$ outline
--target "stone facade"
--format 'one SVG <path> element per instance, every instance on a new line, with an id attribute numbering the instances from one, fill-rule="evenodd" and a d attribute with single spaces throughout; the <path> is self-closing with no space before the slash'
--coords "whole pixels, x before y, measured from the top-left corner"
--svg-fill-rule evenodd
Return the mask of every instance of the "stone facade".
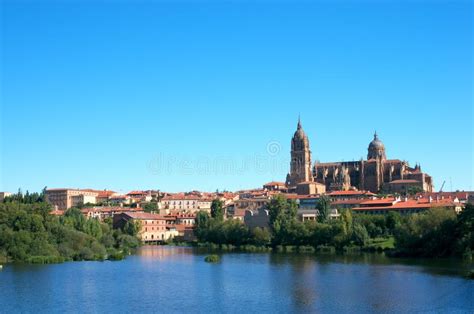
<path id="1" fill-rule="evenodd" d="M 96 203 L 96 198 L 98 195 L 98 193 L 90 190 L 72 189 L 46 189 L 46 201 L 52 205 L 58 210 L 66 210 L 72 207 L 87 203 L 94 204 Z"/>
<path id="2" fill-rule="evenodd" d="M 369 144 L 368 151 L 367 160 L 344 162 L 315 163 L 313 170 L 314 181 L 324 184 L 328 191 L 346 191 L 352 189 L 364 190 L 373 192 L 402 193 L 406 193 L 415 189 L 427 192 L 432 192 L 433 188 L 433 184 L 431 176 L 421 171 L 421 167 L 417 165 L 413 168 L 405 161 L 394 159 L 390 160 L 386 159 L 385 147 L 375 132 L 373 141 Z"/>
<path id="3" fill-rule="evenodd" d="M 314 182 L 324 186 L 326 191 L 340 191 L 359 190 L 375 192 L 400 193 L 405 194 L 420 191 L 433 192 L 433 182 L 431 176 L 421 171 L 421 166 L 410 167 L 408 162 L 397 159 L 387 159 L 384 145 L 375 132 L 373 140 L 369 143 L 368 152 L 366 160 L 343 162 L 332 162 L 324 163 L 316 162 L 312 168 L 311 155 L 308 137 L 303 130 L 300 119 L 298 120 L 297 129 L 291 141 L 291 156 L 290 171 L 287 176 L 286 183 L 288 192 L 294 192 L 298 190 L 300 194 L 324 193 L 324 189 L 310 183 Z M 319 187 L 314 190 L 314 186 Z"/>

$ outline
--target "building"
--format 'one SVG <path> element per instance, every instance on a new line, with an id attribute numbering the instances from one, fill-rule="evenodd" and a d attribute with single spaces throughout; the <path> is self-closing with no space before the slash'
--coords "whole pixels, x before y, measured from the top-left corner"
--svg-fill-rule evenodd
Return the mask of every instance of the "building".
<path id="1" fill-rule="evenodd" d="M 269 229 L 269 211 L 264 207 L 259 207 L 261 208 L 251 210 L 247 210 L 245 211 L 244 220 L 245 225 L 250 229 L 253 229 L 257 227 L 264 229 Z"/>
<path id="2" fill-rule="evenodd" d="M 119 206 L 130 205 L 133 203 L 133 199 L 130 196 L 126 195 L 118 195 L 116 194 L 109 197 L 108 202 L 111 205 L 117 205 Z"/>
<path id="3" fill-rule="evenodd" d="M 107 204 L 112 196 L 117 195 L 117 193 L 113 191 L 107 190 L 101 190 L 87 189 L 83 189 L 83 191 L 86 191 L 95 192 L 98 194 L 96 198 L 96 204 Z"/>
<path id="4" fill-rule="evenodd" d="M 333 191 L 327 194 L 331 201 L 336 201 L 355 200 L 359 200 L 375 198 L 376 194 L 369 191 L 364 191 L 350 190 L 348 191 Z"/>
<path id="5" fill-rule="evenodd" d="M 307 182 L 302 182 L 297 184 L 296 189 L 296 193 L 299 195 L 305 195 L 324 194 L 326 191 L 326 186 L 323 184 L 316 182 L 309 181 Z"/>
<path id="6" fill-rule="evenodd" d="M 296 189 L 297 185 L 304 182 L 313 182 L 313 175 L 311 169 L 311 153 L 309 144 L 309 140 L 302 127 L 300 119 L 298 119 L 297 129 L 292 139 L 291 144 L 291 154 L 290 171 L 286 179 L 286 184 L 289 190 L 293 190 Z"/>
<path id="7" fill-rule="evenodd" d="M 369 191 L 375 193 L 383 192 L 385 193 L 414 194 L 421 191 L 428 192 L 433 192 L 433 180 L 429 175 L 421 171 L 421 166 L 417 164 L 414 168 L 409 166 L 408 162 L 397 159 L 387 159 L 386 155 L 385 146 L 376 133 L 373 140 L 369 143 L 367 156 L 367 160 L 343 162 L 331 162 L 323 163 L 317 162 L 312 166 L 309 140 L 302 127 L 300 119 L 298 119 L 297 129 L 291 141 L 291 156 L 290 169 L 285 182 L 287 192 L 303 195 L 308 194 L 319 194 L 328 191 L 347 191 L 356 190 Z M 277 182 L 271 182 L 263 186 L 265 191 L 284 191 L 283 187 Z"/>
<path id="8" fill-rule="evenodd" d="M 456 191 L 454 192 L 441 192 L 421 193 L 417 194 L 417 197 L 422 198 L 428 198 L 430 197 L 435 200 L 452 199 L 458 199 L 460 203 L 468 203 L 470 198 L 472 200 L 474 197 L 474 191 Z"/>
<path id="9" fill-rule="evenodd" d="M 152 200 L 152 196 L 151 191 L 132 191 L 126 194 L 131 199 L 133 203 L 145 202 L 149 202 Z"/>
<path id="10" fill-rule="evenodd" d="M 0 192 L 0 202 L 3 202 L 6 196 L 7 197 L 11 196 L 11 193 L 9 192 Z"/>
<path id="11" fill-rule="evenodd" d="M 367 160 L 344 162 L 315 163 L 313 169 L 314 180 L 325 185 L 328 191 L 343 191 L 353 189 L 364 190 L 374 192 L 382 192 L 408 194 L 419 191 L 433 192 L 433 184 L 431 176 L 421 171 L 421 166 L 417 165 L 413 168 L 405 161 L 397 159 L 387 159 L 384 145 L 375 132 L 374 138 L 369 144 L 368 149 Z"/>
<path id="12" fill-rule="evenodd" d="M 354 213 L 377 214 L 386 214 L 393 210 L 403 215 L 417 213 L 428 210 L 431 208 L 444 208 L 452 210 L 459 214 L 462 211 L 464 204 L 460 203 L 458 199 L 440 199 L 436 200 L 431 197 L 410 199 L 406 197 L 404 198 L 399 197 L 395 198 L 390 198 L 368 200 L 360 203 L 358 207 L 351 208 Z"/>
<path id="13" fill-rule="evenodd" d="M 284 182 L 280 182 L 272 181 L 273 182 L 269 182 L 263 185 L 263 189 L 267 191 L 280 191 L 285 192 L 287 189 L 286 185 Z"/>
<path id="14" fill-rule="evenodd" d="M 118 206 L 114 207 L 107 206 L 103 207 L 97 206 L 99 207 L 86 207 L 81 209 L 82 214 L 88 219 L 92 219 L 90 218 L 97 219 L 101 221 L 102 221 L 107 218 L 112 217 L 113 217 L 118 214 L 129 212 L 143 212 L 143 208 L 136 208 L 136 209 Z"/>
<path id="15" fill-rule="evenodd" d="M 168 219 L 168 224 L 180 225 L 192 227 L 195 225 L 196 214 L 185 213 L 178 213 L 174 214 L 169 214 L 164 217 Z"/>
<path id="16" fill-rule="evenodd" d="M 123 228 L 127 222 L 138 223 L 140 227 L 138 234 L 142 242 L 159 242 L 168 240 L 173 238 L 179 235 L 175 227 L 171 227 L 167 226 L 167 220 L 165 217 L 155 214 L 139 212 L 128 212 L 115 215 L 113 219 L 113 224 L 114 228 Z"/>
<path id="17" fill-rule="evenodd" d="M 52 205 L 53 205 L 56 210 L 66 210 L 72 207 L 81 205 L 86 204 L 95 204 L 98 193 L 94 191 L 89 190 L 73 189 L 61 188 L 59 189 L 47 189 L 45 194 L 46 196 L 46 201 Z"/>
<path id="18" fill-rule="evenodd" d="M 193 195 L 176 194 L 163 197 L 158 204 L 159 209 L 171 212 L 172 211 L 176 211 L 194 213 L 198 211 L 205 211 L 210 213 L 211 204 L 213 200 Z"/>

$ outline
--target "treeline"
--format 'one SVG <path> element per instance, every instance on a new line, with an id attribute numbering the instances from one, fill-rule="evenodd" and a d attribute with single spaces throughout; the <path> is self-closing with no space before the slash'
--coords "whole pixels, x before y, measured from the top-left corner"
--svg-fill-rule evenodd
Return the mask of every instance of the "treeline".
<path id="1" fill-rule="evenodd" d="M 28 204 L 44 202 L 46 201 L 45 192 L 46 194 L 46 186 L 40 193 L 36 192 L 31 193 L 27 190 L 24 194 L 20 188 L 18 192 L 5 197 L 3 201 L 5 203 L 9 203 L 13 202 L 25 204 Z"/>
<path id="2" fill-rule="evenodd" d="M 329 200 L 324 196 L 317 206 L 320 214 L 317 221 L 300 222 L 297 218 L 297 204 L 293 201 L 286 200 L 283 196 L 277 196 L 270 201 L 268 206 L 269 214 L 269 228 L 262 229 L 258 228 L 251 230 L 239 221 L 222 219 L 222 203 L 216 200 L 212 203 L 211 216 L 204 212 L 198 213 L 196 221 L 196 235 L 200 243 L 211 243 L 220 245 L 243 246 L 250 245 L 271 247 L 280 249 L 285 247 L 322 248 L 332 248 L 339 251 L 356 249 L 371 250 L 383 250 L 390 249 L 393 254 L 430 257 L 459 256 L 471 258 L 474 244 L 473 234 L 474 206 L 468 205 L 460 215 L 442 208 L 435 208 L 424 213 L 402 216 L 395 212 L 391 212 L 386 215 L 366 215 L 362 214 L 352 215 L 351 210 L 342 210 L 340 219 L 329 219 Z"/>
<path id="3" fill-rule="evenodd" d="M 68 209 L 64 216 L 58 217 L 50 214 L 51 208 L 49 204 L 35 200 L 29 203 L 8 200 L 0 204 L 0 263 L 11 261 L 37 263 L 46 263 L 61 262 L 71 260 L 90 260 L 121 259 L 140 244 L 138 239 L 135 235 L 136 229 L 129 228 L 131 235 L 120 230 L 113 230 L 110 220 L 102 223 L 95 219 L 86 219 L 77 208 Z"/>

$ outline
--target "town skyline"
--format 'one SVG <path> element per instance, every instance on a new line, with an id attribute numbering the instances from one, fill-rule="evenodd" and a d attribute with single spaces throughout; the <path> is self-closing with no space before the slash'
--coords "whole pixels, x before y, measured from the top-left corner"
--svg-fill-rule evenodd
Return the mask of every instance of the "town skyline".
<path id="1" fill-rule="evenodd" d="M 280 177 L 276 179 L 272 175 L 272 179 L 265 180 L 256 186 L 247 186 L 237 189 L 218 188 L 205 190 L 197 188 L 174 190 L 164 189 L 160 186 L 146 187 L 136 188 L 138 187 L 131 187 L 127 189 L 117 189 L 112 186 L 103 187 L 87 186 L 66 186 L 62 185 L 54 186 L 42 186 L 49 188 L 84 189 L 88 189 L 113 191 L 123 193 L 137 190 L 138 191 L 143 190 L 147 191 L 154 190 L 158 190 L 173 193 L 196 191 L 208 192 L 219 191 L 231 191 L 248 190 L 258 188 L 267 182 L 280 182 L 285 183 L 289 178 Z M 272 165 L 268 166 L 257 165 L 256 168 L 260 167 L 260 171 L 269 171 L 275 174 L 276 172 L 283 173 L 288 169 L 286 173 L 289 177 L 291 170 L 290 164 L 294 157 L 284 158 L 277 158 L 281 153 L 282 147 L 279 141 L 268 141 L 265 154 L 268 156 L 260 155 L 268 158 L 257 161 L 261 163 L 269 160 Z M 225 167 L 228 167 L 227 160 L 223 159 L 224 164 L 215 164 L 209 165 L 218 169 L 206 169 L 202 177 L 208 176 L 217 171 L 222 167 L 221 171 L 227 174 L 236 175 L 240 172 L 250 170 L 244 167 L 242 169 L 238 167 L 232 168 L 235 164 L 231 165 L 230 169 Z M 152 160 L 148 165 L 148 170 L 154 172 L 158 176 L 166 172 L 171 170 L 167 168 L 166 160 L 160 162 L 159 169 L 157 169 L 156 161 Z M 471 189 L 452 189 L 452 182 L 444 180 L 441 186 L 433 186 L 433 192 L 441 189 L 442 187 L 444 191 L 468 191 Z M 316 166 L 327 164 L 328 161 L 316 159 L 311 159 L 310 155 L 310 170 L 312 174 L 316 174 Z M 415 168 L 421 167 L 422 162 L 411 162 L 407 159 L 401 158 L 400 160 Z M 348 164 L 366 159 L 363 155 L 361 158 L 349 160 L 342 159 L 337 161 Z M 301 115 L 298 115 L 297 132 L 301 127 Z M 199 171 L 195 169 L 189 169 L 189 163 L 186 176 L 193 175 L 188 171 Z M 374 140 L 380 140 L 376 129 L 374 132 Z M 29 189 L 24 189 L 21 187 L 8 192 L 15 192 L 19 189 L 24 192 Z M 171 163 L 179 168 L 180 166 L 176 164 L 173 159 Z M 348 185 L 349 187 L 358 189 L 360 187 Z M 430 178 L 431 182 L 436 182 L 435 178 Z M 313 153 L 310 143 L 308 149 Z M 173 167 L 174 171 L 181 171 Z M 361 187 L 360 191 L 366 190 Z M 40 191 L 41 189 L 29 191 Z M 389 155 L 389 159 L 394 156 Z M 366 189 L 369 191 L 374 189 Z M 316 183 L 316 178 L 313 179 Z M 259 157 L 257 155 L 256 161 Z M 373 192 L 378 192 L 374 190 Z M 385 155 L 385 147 L 384 152 Z"/>
<path id="2" fill-rule="evenodd" d="M 155 188 L 171 191 L 228 189 L 235 190 L 256 187 L 271 180 L 284 181 L 288 171 L 291 137 L 299 113 L 310 139 L 313 161 L 358 160 L 366 155 L 366 149 L 375 129 L 387 147 L 387 157 L 405 158 L 412 165 L 418 163 L 433 176 L 436 190 L 446 181 L 445 189 L 474 190 L 472 80 L 472 36 L 472 6 L 469 2 L 449 3 L 400 3 L 302 2 L 297 5 L 289 3 L 198 3 L 186 5 L 156 2 L 108 4 L 4 1 L 2 5 L 3 29 L 0 164 L 0 190 L 14 192 L 18 189 L 38 191 L 45 187 L 89 187 L 122 191 Z M 203 176 L 196 172 L 174 171 L 157 174 L 153 164 L 162 159 L 195 164 L 203 160 L 214 162 L 229 160 L 240 166 L 257 157 L 280 160 L 277 171 L 257 171 L 253 168 L 236 174 L 214 173 Z M 268 145 L 276 143 L 280 151 L 275 155 L 268 155 Z"/>

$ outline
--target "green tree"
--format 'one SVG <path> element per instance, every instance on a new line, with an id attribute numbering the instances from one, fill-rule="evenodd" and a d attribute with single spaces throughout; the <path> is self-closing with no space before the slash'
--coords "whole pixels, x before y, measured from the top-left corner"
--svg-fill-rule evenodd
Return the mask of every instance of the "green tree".
<path id="1" fill-rule="evenodd" d="M 3 258 L 10 260 L 17 261 L 41 263 L 62 261 L 66 259 L 80 260 L 85 259 L 104 259 L 107 255 L 107 249 L 113 249 L 128 250 L 133 243 L 129 241 L 121 244 L 121 231 L 111 229 L 110 225 L 94 219 L 87 220 L 77 208 L 70 209 L 60 218 L 49 214 L 51 210 L 51 205 L 38 201 L 37 193 L 29 193 L 8 202 L 0 203 L 0 252 Z M 130 237 L 137 241 L 136 237 Z"/>
<path id="2" fill-rule="evenodd" d="M 353 230 L 353 222 L 352 211 L 349 209 L 344 209 L 346 210 L 341 210 L 341 221 L 343 225 L 343 229 L 344 235 L 351 237 Z"/>
<path id="3" fill-rule="evenodd" d="M 385 220 L 386 226 L 391 235 L 397 228 L 399 228 L 402 222 L 402 218 L 399 212 L 391 211 L 386 215 Z"/>
<path id="4" fill-rule="evenodd" d="M 157 211 L 158 209 L 158 204 L 155 202 L 151 202 L 149 203 L 145 203 L 143 207 L 144 211 L 146 212 L 150 212 Z"/>
<path id="5" fill-rule="evenodd" d="M 256 227 L 251 231 L 251 235 L 253 240 L 254 245 L 264 246 L 270 244 L 271 238 L 271 234 L 266 228 L 262 228 Z"/>
<path id="6" fill-rule="evenodd" d="M 195 224 L 195 228 L 194 231 L 196 236 L 198 240 L 203 242 L 207 241 L 207 237 L 210 225 L 210 218 L 207 212 L 201 211 L 199 211 L 196 216 Z"/>
<path id="7" fill-rule="evenodd" d="M 324 223 L 328 221 L 331 209 L 331 202 L 328 196 L 324 195 L 322 195 L 319 199 L 316 208 L 317 208 L 319 212 L 318 219 L 319 222 Z"/>
<path id="8" fill-rule="evenodd" d="M 456 233 L 454 232 L 456 225 L 456 215 L 454 211 L 443 208 L 433 208 L 425 212 L 411 215 L 395 232 L 396 248 L 403 254 L 415 256 L 440 257 L 452 255 L 453 250 L 452 246 L 456 241 Z"/>
<path id="9" fill-rule="evenodd" d="M 222 221 L 224 217 L 223 204 L 223 202 L 222 201 L 218 199 L 214 199 L 212 202 L 211 207 L 211 214 L 212 218 L 219 220 L 217 221 Z"/>
<path id="10" fill-rule="evenodd" d="M 361 224 L 356 222 L 353 226 L 353 231 L 352 238 L 355 243 L 362 246 L 366 245 L 370 238 L 366 228 Z"/>
<path id="11" fill-rule="evenodd" d="M 463 256 L 465 258 L 471 259 L 474 252 L 474 205 L 470 204 L 467 204 L 463 211 L 459 214 L 457 218 L 457 222 L 454 233 L 457 240 L 454 243 L 454 253 L 459 256 Z"/>
<path id="12" fill-rule="evenodd" d="M 135 237 L 138 236 L 139 230 L 140 232 L 140 222 L 138 221 L 134 221 L 131 220 L 127 221 L 123 228 L 123 232 L 128 235 Z"/>
<path id="13" fill-rule="evenodd" d="M 297 209 L 297 204 L 293 201 L 288 201 L 285 196 L 279 194 L 271 199 L 267 207 L 269 211 L 269 221 L 273 236 L 274 244 L 282 244 L 289 241 L 289 236 L 292 230 L 293 224 L 296 219 Z"/>

